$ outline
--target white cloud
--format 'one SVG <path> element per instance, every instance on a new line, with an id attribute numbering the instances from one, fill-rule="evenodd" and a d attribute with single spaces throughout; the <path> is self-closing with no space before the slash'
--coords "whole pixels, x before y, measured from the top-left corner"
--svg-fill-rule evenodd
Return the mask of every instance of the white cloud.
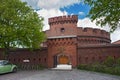
<path id="1" fill-rule="evenodd" d="M 67 15 L 67 12 L 63 11 L 65 12 L 63 12 L 58 9 L 52 9 L 48 10 L 46 9 L 42 9 L 36 12 L 40 15 L 39 16 L 45 17 L 44 18 L 44 25 L 45 25 L 43 29 L 44 31 L 49 29 L 48 20 L 48 18 L 52 17 L 59 16 Z"/>
<path id="2" fill-rule="evenodd" d="M 27 2 L 27 4 L 33 8 L 34 9 L 38 8 L 38 6 L 37 5 L 39 0 L 22 0 L 20 1 Z"/>
<path id="3" fill-rule="evenodd" d="M 51 9 L 53 8 L 56 9 L 62 8 L 70 5 L 74 5 L 75 3 L 79 3 L 81 1 L 79 0 L 39 0 L 38 3 L 38 5 L 40 8 Z"/>
<path id="4" fill-rule="evenodd" d="M 107 25 L 102 28 L 101 27 L 96 25 L 96 23 L 95 25 L 96 21 L 92 22 L 91 21 L 89 18 L 85 18 L 83 19 L 79 19 L 78 22 L 78 27 L 89 27 L 96 28 L 103 29 L 107 31 L 111 30 L 110 29 L 108 25 Z M 111 38 L 112 42 L 119 40 L 120 40 L 120 29 L 117 29 L 115 32 L 111 33 Z"/>
<path id="5" fill-rule="evenodd" d="M 92 21 L 88 18 L 83 18 L 85 19 L 79 19 L 78 21 L 78 25 L 77 23 L 78 27 L 90 27 L 95 28 L 104 29 L 100 27 L 95 24 L 95 20 L 94 22 L 90 22 Z"/>
<path id="6" fill-rule="evenodd" d="M 43 29 L 44 31 L 48 29 L 49 29 L 48 20 L 48 18 L 58 16 L 62 16 L 64 13 L 64 15 L 69 13 L 65 12 L 67 11 L 61 12 L 59 9 L 63 7 L 67 7 L 73 5 L 77 3 L 81 3 L 79 2 L 82 0 L 21 0 L 25 2 L 26 1 L 28 4 L 29 5 L 33 7 L 35 9 L 37 9 L 42 8 L 38 11 L 37 12 L 39 15 L 40 16 L 44 17 L 44 23 L 45 25 Z M 108 25 L 103 28 L 99 27 L 101 26 L 96 26 L 95 22 L 97 21 L 91 22 L 92 21 L 88 18 L 86 18 L 78 20 L 78 26 L 81 27 L 87 27 L 98 28 L 103 29 L 107 31 L 109 31 L 109 29 Z M 113 33 L 111 34 L 111 38 L 112 42 L 119 40 L 120 40 L 120 29 L 118 29 Z M 83 12 L 79 12 L 79 15 L 84 15 L 84 14 Z"/>
<path id="7" fill-rule="evenodd" d="M 80 12 L 77 14 L 81 15 L 85 15 L 85 13 L 84 12 Z"/>
<path id="8" fill-rule="evenodd" d="M 120 40 L 120 28 L 116 29 L 111 35 L 111 39 L 113 43 L 114 42 L 118 40 Z"/>
<path id="9" fill-rule="evenodd" d="M 57 9 L 69 6 L 73 5 L 77 3 L 80 3 L 80 0 L 21 0 L 28 3 L 28 5 L 32 6 L 34 8 L 39 8 L 37 7 L 41 8 L 48 9 L 54 9 L 52 8 Z"/>

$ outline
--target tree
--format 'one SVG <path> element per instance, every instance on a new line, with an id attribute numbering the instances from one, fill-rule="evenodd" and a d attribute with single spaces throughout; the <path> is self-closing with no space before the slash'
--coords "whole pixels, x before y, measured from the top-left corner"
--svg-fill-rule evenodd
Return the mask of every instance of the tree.
<path id="1" fill-rule="evenodd" d="M 118 28 L 116 27 L 120 27 L 120 1 L 118 0 L 85 0 L 84 2 L 88 4 L 88 6 L 89 4 L 91 8 L 88 16 L 90 17 L 92 21 L 96 20 L 96 24 L 100 24 L 102 26 L 109 25 L 111 33 L 112 32 L 114 31 Z"/>
<path id="2" fill-rule="evenodd" d="M 28 48 L 35 49 L 40 47 L 40 43 L 43 42 L 44 38 L 44 34 L 42 30 L 43 26 L 43 18 L 39 18 L 36 12 L 34 12 L 34 11 L 31 7 L 27 6 L 25 2 L 21 2 L 20 0 L 0 0 L 0 46 L 1 48 L 5 48 L 5 54 L 8 54 L 9 53 L 9 49 L 11 48 L 18 47 L 23 47 Z"/>

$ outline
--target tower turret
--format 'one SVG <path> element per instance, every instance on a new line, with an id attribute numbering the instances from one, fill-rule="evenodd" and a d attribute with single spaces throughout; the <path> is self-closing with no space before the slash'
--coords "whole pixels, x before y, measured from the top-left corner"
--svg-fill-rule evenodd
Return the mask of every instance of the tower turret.
<path id="1" fill-rule="evenodd" d="M 48 31 L 47 32 L 47 36 L 50 37 L 61 36 L 65 36 L 76 35 L 77 29 L 78 16 L 76 15 L 69 15 L 67 16 L 61 16 L 57 17 L 49 18 L 48 22 L 50 26 L 50 30 Z"/>
<path id="2" fill-rule="evenodd" d="M 76 15 L 70 15 L 66 16 L 61 16 L 57 17 L 49 18 L 48 22 L 50 26 L 61 24 L 70 23 L 77 23 L 78 21 L 78 16 Z"/>

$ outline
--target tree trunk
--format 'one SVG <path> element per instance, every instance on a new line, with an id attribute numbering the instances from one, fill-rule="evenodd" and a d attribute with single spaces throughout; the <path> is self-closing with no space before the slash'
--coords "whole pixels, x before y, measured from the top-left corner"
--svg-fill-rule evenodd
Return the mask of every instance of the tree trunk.
<path id="1" fill-rule="evenodd" d="M 4 43 L 5 45 L 5 54 L 4 54 L 6 61 L 8 59 L 9 53 L 9 43 L 8 42 Z"/>

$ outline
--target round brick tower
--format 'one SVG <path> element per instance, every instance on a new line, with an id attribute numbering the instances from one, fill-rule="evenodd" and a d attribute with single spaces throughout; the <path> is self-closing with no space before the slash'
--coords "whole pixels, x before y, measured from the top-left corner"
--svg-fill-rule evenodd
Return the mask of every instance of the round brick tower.
<path id="1" fill-rule="evenodd" d="M 77 58 L 78 60 L 78 48 L 81 47 L 95 46 L 102 45 L 110 44 L 111 40 L 110 39 L 110 34 L 107 32 L 103 30 L 92 28 L 87 28 L 77 27 L 78 17 L 77 15 L 74 15 L 70 16 L 61 16 L 57 17 L 49 18 L 49 22 L 48 22 L 50 26 L 50 30 L 48 30 L 45 32 L 47 36 L 47 40 L 48 54 L 48 66 L 49 68 L 54 67 L 59 64 L 72 64 L 73 67 L 76 67 L 78 63 Z"/>
<path id="2" fill-rule="evenodd" d="M 74 35 L 76 35 L 77 29 L 78 16 L 77 15 L 73 15 L 71 16 L 61 16 L 57 17 L 49 18 L 48 22 L 50 26 L 50 31 L 46 31 L 49 33 L 47 33 L 47 37 L 63 36 Z"/>
<path id="3" fill-rule="evenodd" d="M 49 19 L 50 30 L 46 31 L 47 37 L 48 41 L 47 39 L 48 51 L 48 67 L 54 67 L 59 64 L 72 64 L 72 65 L 74 68 L 77 64 L 77 58 L 76 56 L 77 52 L 76 53 L 77 46 L 76 44 L 77 40 L 76 42 L 77 37 L 76 39 L 77 29 L 77 23 L 78 19 L 77 15 L 73 15 L 71 16 L 62 16 L 50 18 Z"/>
<path id="4" fill-rule="evenodd" d="M 110 34 L 104 30 L 93 28 L 89 28 L 85 27 L 87 28 L 78 27 L 77 32 L 78 30 L 77 34 L 77 38 L 78 48 L 79 46 L 82 47 L 89 46 L 93 45 L 91 46 L 95 45 L 93 46 L 98 45 L 103 45 L 110 44 L 111 40 L 110 39 Z"/>

